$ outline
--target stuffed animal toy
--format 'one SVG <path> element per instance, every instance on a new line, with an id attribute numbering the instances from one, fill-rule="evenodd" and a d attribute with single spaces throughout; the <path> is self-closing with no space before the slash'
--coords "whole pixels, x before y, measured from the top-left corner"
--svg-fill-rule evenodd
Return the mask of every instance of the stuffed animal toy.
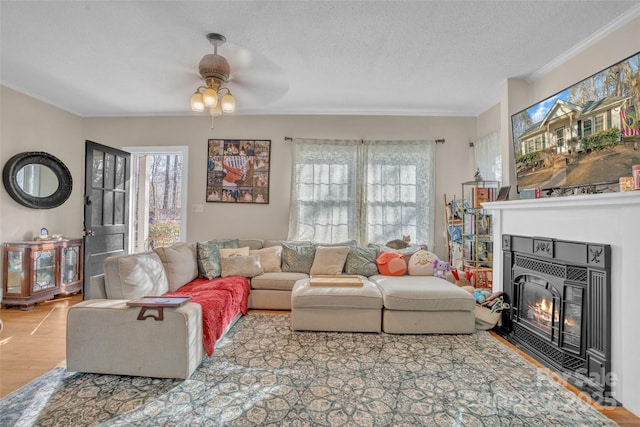
<path id="1" fill-rule="evenodd" d="M 399 253 L 393 252 L 383 252 L 376 260 L 379 272 L 383 275 L 396 276 L 401 276 L 405 274 L 407 270 L 407 264 L 403 255 Z"/>
<path id="2" fill-rule="evenodd" d="M 455 279 L 455 284 L 460 287 L 468 286 L 472 286 L 472 285 L 471 281 L 473 277 L 473 273 L 466 271 L 464 277 L 461 276 L 459 271 L 457 269 L 453 269 L 452 268 L 451 273 Z"/>
<path id="3" fill-rule="evenodd" d="M 474 299 L 475 297 L 477 303 L 482 304 L 486 301 L 487 298 L 491 296 L 491 292 L 487 290 L 481 289 L 476 289 L 474 292 Z"/>
<path id="4" fill-rule="evenodd" d="M 446 272 L 450 271 L 450 264 L 447 262 L 436 259 L 433 262 L 434 276 L 446 280 Z"/>
<path id="5" fill-rule="evenodd" d="M 408 265 L 408 274 L 418 276 L 430 276 L 434 275 L 433 261 L 439 258 L 435 254 L 422 249 L 412 254 L 409 260 Z"/>

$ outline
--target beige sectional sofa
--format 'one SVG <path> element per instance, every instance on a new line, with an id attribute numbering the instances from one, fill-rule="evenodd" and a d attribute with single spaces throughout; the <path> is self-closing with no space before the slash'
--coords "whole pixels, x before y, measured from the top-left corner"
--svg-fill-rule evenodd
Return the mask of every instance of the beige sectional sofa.
<path id="1" fill-rule="evenodd" d="M 233 239 L 233 248 L 226 249 L 241 257 L 220 259 L 222 268 L 211 282 L 231 282 L 234 277 L 248 282 L 244 301 L 223 302 L 218 305 L 232 308 L 215 339 L 219 339 L 247 309 L 293 310 L 293 329 L 314 330 L 343 330 L 396 333 L 472 333 L 475 329 L 475 300 L 469 293 L 450 282 L 430 275 L 385 276 L 378 273 L 374 258 L 381 249 L 357 247 L 353 241 L 335 245 L 314 245 L 309 242 L 288 242 L 280 240 Z M 177 292 L 208 280 L 197 278 L 202 275 L 201 242 L 197 244 L 181 243 L 168 248 L 158 248 L 153 252 L 110 258 L 105 261 L 105 275 L 92 282 L 90 294 L 101 297 L 82 302 L 69 310 L 67 326 L 67 366 L 70 371 L 163 377 L 187 378 L 201 362 L 206 352 L 203 327 L 203 304 L 189 302 L 177 308 L 165 308 L 164 321 L 135 320 L 140 308 L 127 306 L 127 301 L 144 296 Z M 354 298 L 346 291 L 335 289 L 324 293 L 318 290 L 292 295 L 295 286 L 301 290 L 312 274 L 359 274 L 367 281 L 366 294 Z M 364 315 L 361 329 L 350 328 L 356 315 Z M 418 248 L 405 249 L 405 260 Z M 232 258 L 243 263 L 228 263 Z M 351 301 L 344 306 L 340 301 Z"/>

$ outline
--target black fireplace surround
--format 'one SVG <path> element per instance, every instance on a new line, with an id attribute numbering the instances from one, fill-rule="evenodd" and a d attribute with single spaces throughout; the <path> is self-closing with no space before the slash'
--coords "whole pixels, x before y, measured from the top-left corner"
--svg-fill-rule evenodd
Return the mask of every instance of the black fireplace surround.
<path id="1" fill-rule="evenodd" d="M 610 405 L 618 404 L 611 395 L 611 245 L 560 240 L 551 238 L 502 235 L 503 262 L 503 287 L 511 302 L 510 317 L 514 327 L 506 337 L 517 346 L 552 369 L 601 404 Z"/>

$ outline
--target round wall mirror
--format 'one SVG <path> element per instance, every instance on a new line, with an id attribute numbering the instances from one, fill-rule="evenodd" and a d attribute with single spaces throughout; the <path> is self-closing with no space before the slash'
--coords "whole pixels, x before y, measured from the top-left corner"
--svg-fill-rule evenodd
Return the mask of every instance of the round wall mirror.
<path id="1" fill-rule="evenodd" d="M 24 206 L 39 209 L 48 209 L 56 207 L 65 202 L 71 194 L 72 186 L 72 178 L 68 169 L 59 159 L 45 152 L 24 152 L 13 156 L 5 165 L 3 171 L 3 182 L 6 190 L 13 199 Z"/>

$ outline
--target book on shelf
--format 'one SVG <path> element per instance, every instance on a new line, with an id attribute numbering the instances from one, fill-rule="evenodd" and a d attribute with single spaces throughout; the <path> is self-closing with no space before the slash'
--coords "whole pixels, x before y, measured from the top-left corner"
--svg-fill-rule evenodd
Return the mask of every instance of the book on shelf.
<path id="1" fill-rule="evenodd" d="M 464 260 L 477 263 L 481 265 L 491 265 L 493 258 L 493 242 L 483 240 L 477 241 L 466 236 L 463 247 L 463 256 Z"/>
<path id="2" fill-rule="evenodd" d="M 492 217 L 488 213 L 480 212 L 473 212 L 469 213 L 466 213 L 464 217 L 464 233 L 469 235 L 473 234 L 484 235 L 490 235 L 491 231 Z"/>
<path id="3" fill-rule="evenodd" d="M 475 208 L 482 208 L 482 203 L 488 202 L 495 201 L 496 195 L 496 189 L 492 187 L 474 187 L 472 194 L 472 206 Z"/>
<path id="4" fill-rule="evenodd" d="M 491 235 L 492 216 L 486 213 L 478 213 L 477 222 L 477 234 L 482 235 Z"/>

